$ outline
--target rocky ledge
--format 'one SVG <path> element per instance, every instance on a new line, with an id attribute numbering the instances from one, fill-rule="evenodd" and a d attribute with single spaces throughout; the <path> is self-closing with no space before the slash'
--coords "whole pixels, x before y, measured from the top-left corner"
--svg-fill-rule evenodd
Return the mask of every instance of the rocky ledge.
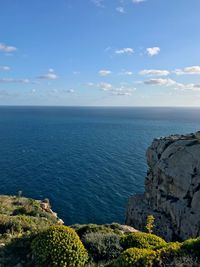
<path id="1" fill-rule="evenodd" d="M 126 224 L 130 225 L 144 231 L 147 215 L 154 215 L 155 219 L 155 227 L 154 232 L 169 241 L 174 240 L 184 240 L 188 238 L 196 237 L 200 235 L 200 132 L 197 133 L 185 135 L 173 135 L 165 138 L 155 139 L 147 151 L 147 161 L 149 168 L 145 182 L 145 192 L 146 193 L 130 197 L 126 214 Z"/>

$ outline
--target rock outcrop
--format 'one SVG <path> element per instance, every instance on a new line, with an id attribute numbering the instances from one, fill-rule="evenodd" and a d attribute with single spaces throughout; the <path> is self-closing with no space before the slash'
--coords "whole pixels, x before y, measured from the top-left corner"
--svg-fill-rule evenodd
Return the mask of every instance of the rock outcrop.
<path id="1" fill-rule="evenodd" d="M 44 201 L 40 201 L 40 208 L 44 211 L 48 213 L 57 220 L 57 224 L 59 224 L 63 225 L 64 223 L 64 222 L 62 219 L 58 218 L 58 217 L 57 213 L 52 210 L 48 201 L 46 200 L 42 200 Z"/>
<path id="2" fill-rule="evenodd" d="M 126 216 L 126 224 L 127 224 L 144 231 L 147 215 L 154 215 L 155 219 L 155 227 L 154 232 L 168 240 L 184 240 L 188 238 L 196 237 L 200 235 L 200 131 L 194 134 L 184 135 L 175 135 L 159 139 L 155 139 L 147 151 L 147 160 L 149 168 L 145 182 L 145 193 L 143 194 L 132 196 L 129 200 Z"/>

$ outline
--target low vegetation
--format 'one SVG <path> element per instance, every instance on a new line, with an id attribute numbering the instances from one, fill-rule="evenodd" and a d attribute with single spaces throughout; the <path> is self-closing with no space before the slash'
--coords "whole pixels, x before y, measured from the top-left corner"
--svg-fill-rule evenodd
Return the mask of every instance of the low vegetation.
<path id="1" fill-rule="evenodd" d="M 85 266 L 85 265 L 88 260 L 88 254 L 75 230 L 66 226 L 56 225 L 38 234 L 36 238 L 33 240 L 31 245 L 33 257 L 34 258 L 35 266 L 39 267 L 48 266 L 58 266 L 63 267 L 61 266 L 81 267 Z"/>
<path id="2" fill-rule="evenodd" d="M 101 261 L 106 261 L 114 259 L 119 256 L 123 249 L 120 243 L 120 236 L 116 234 L 112 233 L 101 233 L 96 232 L 98 233 L 90 233 L 83 236 L 82 241 L 89 253 L 91 258 L 96 262 Z"/>
<path id="3" fill-rule="evenodd" d="M 147 233 L 125 231 L 122 225 L 116 224 L 112 224 L 98 225 L 94 224 L 66 226 L 59 225 L 59 221 L 55 214 L 51 211 L 48 200 L 42 202 L 22 197 L 22 191 L 16 196 L 0 196 L 0 267 L 38 267 L 40 266 L 51 267 L 111 267 L 195 267 L 200 266 L 200 238 L 192 239 L 181 242 L 173 242 L 169 243 L 152 233 L 154 222 L 154 218 L 150 215 L 147 220 Z"/>
<path id="4" fill-rule="evenodd" d="M 165 246 L 166 244 L 166 242 L 161 238 L 153 234 L 150 234 L 142 232 L 137 232 L 139 233 L 134 233 L 128 234 L 122 237 L 121 239 L 121 243 L 124 249 L 133 248 L 133 247 L 143 249 L 153 249 Z"/>
<path id="5" fill-rule="evenodd" d="M 148 249 L 129 248 L 129 249 L 126 250 L 117 258 L 118 259 L 109 265 L 111 267 L 133 267 L 131 266 L 140 267 L 151 267 L 153 266 L 153 262 L 156 257 L 156 252 L 152 250 Z"/>

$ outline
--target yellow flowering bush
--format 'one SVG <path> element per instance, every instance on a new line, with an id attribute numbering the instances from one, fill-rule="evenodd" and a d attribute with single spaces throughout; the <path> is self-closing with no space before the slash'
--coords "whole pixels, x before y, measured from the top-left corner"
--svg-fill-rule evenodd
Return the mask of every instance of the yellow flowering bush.
<path id="1" fill-rule="evenodd" d="M 121 244 L 124 249 L 136 247 L 137 248 L 147 248 L 151 249 L 164 246 L 167 243 L 163 239 L 153 234 L 150 234 L 142 232 L 136 232 L 138 233 L 134 233 L 128 234 L 126 235 L 121 238 Z"/>
<path id="2" fill-rule="evenodd" d="M 182 244 L 178 242 L 172 242 L 168 243 L 164 246 L 158 250 L 157 251 L 157 258 L 158 266 L 174 266 L 172 263 L 177 259 L 178 259 L 183 256 L 183 253 L 181 249 Z"/>
<path id="3" fill-rule="evenodd" d="M 190 253 L 196 255 L 199 259 L 200 257 L 200 237 L 199 237 L 195 239 L 189 239 L 183 242 L 182 247 L 182 248 L 186 253 Z"/>
<path id="4" fill-rule="evenodd" d="M 33 255 L 37 267 L 55 267 L 53 266 L 60 267 L 80 267 L 84 266 L 88 259 L 88 255 L 86 250 L 83 245 L 80 239 L 74 230 L 66 226 L 55 225 L 50 227 L 49 229 L 39 234 L 33 241 L 31 246 Z"/>
<path id="5" fill-rule="evenodd" d="M 128 248 L 130 249 L 125 250 L 113 263 L 108 266 L 111 267 L 152 267 L 153 265 L 154 260 L 156 257 L 156 252 L 152 250 L 148 249 Z"/>

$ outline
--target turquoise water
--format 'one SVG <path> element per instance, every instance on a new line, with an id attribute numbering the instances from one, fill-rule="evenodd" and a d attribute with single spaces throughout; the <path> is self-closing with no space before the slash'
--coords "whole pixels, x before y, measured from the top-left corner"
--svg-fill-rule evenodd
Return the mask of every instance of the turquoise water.
<path id="1" fill-rule="evenodd" d="M 137 192 L 142 192 L 144 188 L 143 184 L 147 169 L 145 156 L 145 152 L 154 137 L 158 137 L 176 133 L 190 133 L 200 129 L 200 109 L 164 108 L 70 108 L 44 107 L 0 107 L 0 194 L 15 194 L 21 189 L 25 196 L 41 199 L 49 197 L 53 208 L 67 224 L 80 223 L 98 223 L 123 222 L 126 204 L 129 196 Z"/>

